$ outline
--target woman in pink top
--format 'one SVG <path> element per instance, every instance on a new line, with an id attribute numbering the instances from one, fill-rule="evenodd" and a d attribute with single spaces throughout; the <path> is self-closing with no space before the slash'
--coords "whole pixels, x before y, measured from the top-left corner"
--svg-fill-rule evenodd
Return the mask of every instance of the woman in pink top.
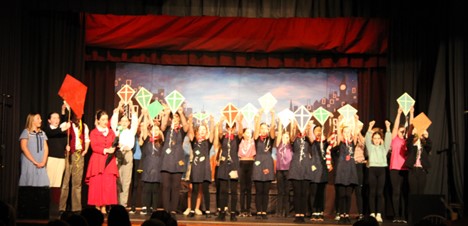
<path id="1" fill-rule="evenodd" d="M 407 191 L 404 185 L 407 184 L 408 174 L 408 169 L 404 165 L 407 156 L 405 138 L 406 134 L 406 128 L 400 124 L 400 116 L 402 112 L 402 108 L 399 108 L 396 116 L 392 132 L 391 155 L 389 167 L 390 167 L 390 176 L 392 187 L 392 196 L 394 215 L 393 223 L 406 223 L 405 216 L 405 201 L 407 200 L 401 192 L 402 190 Z M 411 108 L 410 113 L 410 123 L 413 118 L 415 109 Z M 403 199 L 403 203 L 399 202 Z"/>

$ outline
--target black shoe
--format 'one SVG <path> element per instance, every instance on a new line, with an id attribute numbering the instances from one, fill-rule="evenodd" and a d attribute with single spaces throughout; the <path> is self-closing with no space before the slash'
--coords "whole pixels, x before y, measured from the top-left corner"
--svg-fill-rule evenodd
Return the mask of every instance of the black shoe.
<path id="1" fill-rule="evenodd" d="M 177 220 L 176 213 L 175 211 L 171 211 L 170 213 L 171 217 L 175 220 Z"/>
<path id="2" fill-rule="evenodd" d="M 351 224 L 351 221 L 349 217 L 347 217 L 349 216 L 345 217 L 345 221 L 347 224 Z"/>
<path id="3" fill-rule="evenodd" d="M 295 218 L 293 222 L 296 223 L 305 223 L 304 217 L 300 216 L 295 216 Z"/>
<path id="4" fill-rule="evenodd" d="M 216 218 L 217 221 L 225 221 L 225 219 L 226 213 L 224 211 L 220 211 L 222 212 L 219 212 L 218 216 Z"/>
<path id="5" fill-rule="evenodd" d="M 230 221 L 237 221 L 236 213 L 235 212 L 231 212 L 230 217 Z"/>
<path id="6" fill-rule="evenodd" d="M 195 212 L 193 211 L 191 211 L 188 215 L 189 218 L 193 218 L 195 216 Z"/>
<path id="7" fill-rule="evenodd" d="M 346 221 L 345 216 L 340 216 L 340 219 L 338 220 L 338 224 L 346 224 Z"/>
<path id="8" fill-rule="evenodd" d="M 257 213 L 255 217 L 255 219 L 262 219 L 262 214 L 261 213 Z"/>

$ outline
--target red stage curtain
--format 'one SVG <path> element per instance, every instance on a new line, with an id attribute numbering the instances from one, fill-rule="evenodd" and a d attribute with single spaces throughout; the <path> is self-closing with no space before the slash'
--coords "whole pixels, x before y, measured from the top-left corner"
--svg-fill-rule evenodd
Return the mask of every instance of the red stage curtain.
<path id="1" fill-rule="evenodd" d="M 388 25 L 387 20 L 370 18 L 254 18 L 199 16 L 189 16 L 185 17 L 149 15 L 145 16 L 127 16 L 86 14 L 86 46 L 114 49 L 153 49 L 175 51 L 263 53 L 274 53 L 295 52 L 381 55 L 387 52 L 388 44 Z"/>
<path id="2" fill-rule="evenodd" d="M 87 47 L 85 61 L 94 61 L 125 62 L 165 65 L 182 65 L 211 66 L 247 67 L 270 68 L 367 68 L 382 68 L 387 66 L 387 60 L 386 56 L 355 55 L 333 54 L 290 53 L 274 53 L 270 54 L 264 53 L 239 53 L 217 52 L 185 52 L 169 51 L 147 50 L 121 50 L 94 48 Z"/>

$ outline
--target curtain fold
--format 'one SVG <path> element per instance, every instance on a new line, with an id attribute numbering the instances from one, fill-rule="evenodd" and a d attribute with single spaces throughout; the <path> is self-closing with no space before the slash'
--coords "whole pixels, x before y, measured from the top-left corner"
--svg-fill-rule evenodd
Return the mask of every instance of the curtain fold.
<path id="1" fill-rule="evenodd" d="M 388 26 L 386 21 L 382 19 L 356 18 L 288 18 L 275 19 L 267 18 L 215 17 L 206 16 L 200 17 L 150 16 L 127 16 L 86 14 L 86 46 L 114 49 L 151 49 L 175 51 L 237 52 L 249 53 L 308 52 L 348 54 L 359 54 L 378 55 L 385 54 L 387 50 L 388 34 Z"/>
<path id="2" fill-rule="evenodd" d="M 197 52 L 175 51 L 141 50 L 121 50 L 97 48 L 88 47 L 86 50 L 85 61 L 99 61 L 143 63 L 165 65 L 186 65 L 209 66 L 257 67 L 260 68 L 384 68 L 387 64 L 387 58 L 384 56 L 329 54 L 295 53 L 274 53 L 270 54 L 264 53 L 244 53 L 222 52 Z"/>

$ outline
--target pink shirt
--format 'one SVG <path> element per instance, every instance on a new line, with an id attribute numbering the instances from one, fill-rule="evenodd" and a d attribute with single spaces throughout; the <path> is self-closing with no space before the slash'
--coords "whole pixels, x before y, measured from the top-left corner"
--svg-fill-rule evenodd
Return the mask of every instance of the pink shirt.
<path id="1" fill-rule="evenodd" d="M 406 146 L 405 141 L 404 139 L 397 136 L 396 137 L 392 139 L 391 148 L 392 151 L 390 161 L 390 170 L 408 170 L 404 165 L 404 164 L 406 160 Z"/>
<path id="2" fill-rule="evenodd" d="M 241 158 L 253 158 L 256 154 L 255 144 L 253 139 L 251 139 L 249 143 L 245 140 L 243 138 L 239 146 L 238 155 Z"/>

